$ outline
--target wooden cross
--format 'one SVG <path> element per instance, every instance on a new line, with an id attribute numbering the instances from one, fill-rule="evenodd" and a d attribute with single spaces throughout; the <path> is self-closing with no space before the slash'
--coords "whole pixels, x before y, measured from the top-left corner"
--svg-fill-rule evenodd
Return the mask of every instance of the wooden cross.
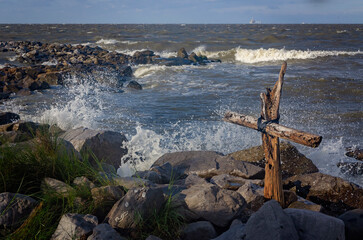
<path id="1" fill-rule="evenodd" d="M 282 178 L 280 158 L 279 138 L 283 138 L 307 146 L 315 148 L 319 146 L 320 142 L 322 141 L 322 137 L 317 135 L 297 130 L 278 124 L 279 116 L 279 105 L 284 77 L 286 70 L 287 64 L 285 61 L 281 67 L 278 81 L 275 84 L 272 91 L 268 88 L 266 93 L 261 93 L 260 96 L 262 105 L 261 116 L 259 119 L 253 117 L 232 112 L 227 112 L 225 115 L 223 120 L 229 122 L 251 128 L 262 132 L 262 142 L 266 161 L 265 170 L 264 197 L 267 199 L 274 199 L 284 206 L 284 198 L 282 184 Z"/>

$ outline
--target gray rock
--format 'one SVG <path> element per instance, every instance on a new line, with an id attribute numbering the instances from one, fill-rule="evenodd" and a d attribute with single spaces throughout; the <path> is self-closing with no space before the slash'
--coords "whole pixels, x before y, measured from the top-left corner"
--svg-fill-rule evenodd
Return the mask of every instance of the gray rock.
<path id="1" fill-rule="evenodd" d="M 99 160 L 104 159 L 108 163 L 112 165 L 117 169 L 121 164 L 121 159 L 127 152 L 127 148 L 123 147 L 123 143 L 127 141 L 126 137 L 122 134 L 117 132 L 97 130 L 93 130 L 86 128 L 78 128 L 69 130 L 60 136 L 62 138 L 72 143 L 75 149 L 80 152 L 84 151 L 91 150 Z M 90 156 L 90 161 L 93 162 L 92 156 Z"/>
<path id="2" fill-rule="evenodd" d="M 127 88 L 137 89 L 138 90 L 142 90 L 142 88 L 141 83 L 140 85 L 137 81 L 133 80 L 129 82 L 127 86 Z"/>
<path id="3" fill-rule="evenodd" d="M 177 53 L 177 57 L 182 58 L 188 58 L 188 55 L 185 49 L 183 48 L 181 48 Z"/>
<path id="4" fill-rule="evenodd" d="M 287 142 L 280 142 L 280 154 L 282 175 L 283 179 L 294 175 L 311 173 L 318 172 L 318 169 L 311 160 L 307 158 L 301 153 L 297 150 L 295 146 Z M 264 156 L 264 152 L 262 146 L 258 146 L 228 154 L 232 157 L 237 160 L 249 162 L 253 163 L 263 168 L 265 164 Z"/>
<path id="5" fill-rule="evenodd" d="M 303 198 L 298 196 L 298 200 L 294 202 L 293 202 L 287 207 L 290 208 L 303 209 L 312 211 L 321 212 L 323 209 L 322 205 L 316 204 Z"/>
<path id="6" fill-rule="evenodd" d="M 150 168 L 150 170 L 156 172 L 161 178 L 161 183 L 167 184 L 171 182 L 172 181 L 174 181 L 185 178 L 186 176 L 182 173 L 184 172 L 178 171 L 178 169 L 177 168 L 173 168 L 173 166 L 169 163 L 168 162 L 160 166 L 154 166 Z"/>
<path id="7" fill-rule="evenodd" d="M 196 174 L 191 174 L 189 175 L 188 175 L 184 182 L 185 186 L 189 188 L 190 187 L 194 185 L 196 185 L 211 184 L 203 178 L 200 177 Z"/>
<path id="8" fill-rule="evenodd" d="M 154 171 L 148 170 L 144 170 L 146 171 L 139 171 L 135 173 L 132 177 L 145 179 L 157 184 L 161 184 L 164 183 L 160 174 Z"/>
<path id="9" fill-rule="evenodd" d="M 339 216 L 339 220 L 340 219 L 344 222 L 345 226 L 345 233 L 346 239 L 351 240 L 359 240 L 363 239 L 363 209 L 356 209 L 348 211 L 347 212 Z"/>
<path id="10" fill-rule="evenodd" d="M 103 187 L 93 188 L 91 191 L 92 197 L 96 205 L 103 205 L 103 203 L 109 203 L 112 205 L 115 203 L 124 196 L 124 192 L 123 191 L 120 187 L 116 186 L 101 186 Z"/>
<path id="11" fill-rule="evenodd" d="M 76 192 L 75 191 L 70 185 L 56 179 L 50 178 L 44 178 L 42 182 L 41 187 L 43 191 L 49 194 L 53 194 L 57 195 L 61 197 L 67 197 Z"/>
<path id="12" fill-rule="evenodd" d="M 296 187 L 296 193 L 300 196 L 315 203 L 320 204 L 326 209 L 340 214 L 348 209 L 355 208 L 363 208 L 363 189 L 357 185 L 353 183 L 349 182 L 338 177 L 334 177 L 326 174 L 318 173 L 314 173 L 308 174 L 294 176 L 284 180 L 284 186 L 288 188 Z"/>
<path id="13" fill-rule="evenodd" d="M 116 177 L 112 179 L 116 185 L 124 187 L 126 189 L 130 189 L 135 188 L 152 186 L 154 184 L 148 180 L 140 178 L 134 177 Z"/>
<path id="14" fill-rule="evenodd" d="M 248 183 L 253 183 L 259 185 L 263 184 L 263 180 L 251 180 L 239 177 L 228 175 L 230 174 L 220 174 L 222 175 L 217 175 L 211 178 L 210 182 L 214 184 L 215 184 L 221 188 L 223 188 L 231 190 L 236 190 L 242 186 Z"/>
<path id="15" fill-rule="evenodd" d="M 161 189 L 155 188 L 146 187 L 144 188 L 132 189 L 127 192 L 125 196 L 116 203 L 108 214 L 105 220 L 107 222 L 114 228 L 117 228 L 126 232 L 131 231 L 137 226 L 137 222 L 134 218 L 138 216 L 143 219 L 147 219 L 154 211 L 158 212 L 161 208 L 165 201 L 163 193 Z"/>
<path id="16" fill-rule="evenodd" d="M 56 230 L 52 236 L 51 240 L 65 240 L 84 239 L 92 233 L 93 229 L 97 226 L 98 222 L 97 217 L 88 214 L 86 215 L 70 213 L 66 213 L 68 214 L 63 215 L 60 221 Z"/>
<path id="17" fill-rule="evenodd" d="M 244 207 L 246 206 L 245 201 L 241 195 L 231 190 L 221 189 L 216 186 L 211 184 L 205 185 L 195 185 L 185 190 L 180 193 L 180 199 L 182 196 L 185 206 L 181 205 L 180 213 L 187 219 L 203 219 L 212 222 L 215 226 L 226 227 L 234 219 L 238 217 L 241 213 Z"/>
<path id="18" fill-rule="evenodd" d="M 270 200 L 263 205 L 258 211 L 251 216 L 247 223 L 245 228 L 246 234 L 246 239 L 251 240 L 273 239 L 276 240 L 287 240 L 285 239 L 294 240 L 298 240 L 299 237 L 292 220 L 282 209 L 280 205 L 274 200 Z"/>
<path id="19" fill-rule="evenodd" d="M 318 212 L 306 210 L 298 209 L 288 208 L 283 211 L 290 216 L 294 223 L 296 229 L 301 240 L 313 240 L 317 239 L 334 240 L 345 240 L 344 227 L 344 222 L 341 220 Z"/>
<path id="20" fill-rule="evenodd" d="M 232 223 L 229 229 L 230 230 L 228 230 L 220 235 L 216 238 L 212 239 L 213 240 L 243 240 L 246 234 L 245 233 L 245 226 L 240 220 L 236 219 L 235 218 Z"/>
<path id="21" fill-rule="evenodd" d="M 245 200 L 247 204 L 247 207 L 254 211 L 256 211 L 264 204 L 265 200 L 263 190 L 263 188 L 257 185 L 250 182 L 245 184 L 237 190 L 238 193 L 242 195 Z"/>
<path id="22" fill-rule="evenodd" d="M 172 165 L 171 166 L 179 172 L 187 175 L 192 174 L 196 174 L 201 177 L 205 178 L 209 178 L 217 175 L 224 174 L 228 174 L 244 178 L 253 179 L 262 179 L 264 176 L 264 169 L 251 164 L 239 161 L 227 156 L 224 156 L 216 152 L 208 151 L 190 151 L 188 152 L 183 152 L 169 153 L 165 154 L 156 161 L 152 166 L 160 166 L 168 162 Z"/>
<path id="23" fill-rule="evenodd" d="M 87 187 L 89 189 L 95 188 L 96 187 L 94 183 L 92 182 L 87 178 L 83 176 L 81 177 L 77 177 L 73 180 L 73 184 L 80 187 Z"/>
<path id="24" fill-rule="evenodd" d="M 213 238 L 217 236 L 217 234 L 213 226 L 210 222 L 206 221 L 199 221 L 187 225 L 183 230 L 181 234 L 181 239 L 188 240 L 208 240 Z"/>
<path id="25" fill-rule="evenodd" d="M 20 194 L 5 192 L 0 194 L 0 229 L 5 228 L 15 228 L 21 225 L 21 224 L 36 206 L 37 205 L 37 201 L 30 197 Z"/>
<path id="26" fill-rule="evenodd" d="M 87 238 L 87 240 L 125 240 L 127 239 L 122 237 L 108 224 L 104 223 L 96 226 L 93 230 L 93 231 L 92 235 Z"/>

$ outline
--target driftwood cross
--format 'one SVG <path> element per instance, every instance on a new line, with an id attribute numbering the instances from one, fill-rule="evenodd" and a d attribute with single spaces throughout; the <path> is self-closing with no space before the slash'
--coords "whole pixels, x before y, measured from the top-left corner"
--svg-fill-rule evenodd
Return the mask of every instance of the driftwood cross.
<path id="1" fill-rule="evenodd" d="M 267 199 L 276 199 L 283 207 L 284 203 L 284 198 L 282 186 L 282 178 L 280 156 L 279 137 L 314 148 L 318 147 L 323 137 L 317 135 L 297 130 L 278 124 L 279 116 L 279 105 L 284 77 L 286 70 L 287 64 L 285 61 L 281 67 L 278 81 L 275 84 L 272 91 L 268 88 L 266 93 L 261 93 L 260 96 L 262 104 L 261 117 L 258 119 L 253 117 L 232 112 L 227 112 L 225 115 L 223 120 L 229 122 L 251 128 L 262 132 L 262 139 L 264 152 L 266 161 L 265 170 L 264 197 Z"/>

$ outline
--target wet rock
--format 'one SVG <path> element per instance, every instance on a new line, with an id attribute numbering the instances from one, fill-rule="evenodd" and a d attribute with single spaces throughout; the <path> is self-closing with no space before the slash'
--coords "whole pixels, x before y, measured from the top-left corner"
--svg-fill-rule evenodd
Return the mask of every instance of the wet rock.
<path id="1" fill-rule="evenodd" d="M 198 56 L 193 52 L 189 55 L 188 59 L 193 62 L 196 63 L 201 63 L 203 62 L 202 58 L 201 58 Z"/>
<path id="2" fill-rule="evenodd" d="M 19 90 L 16 94 L 18 96 L 27 96 L 31 95 L 31 91 L 28 89 L 23 89 Z"/>
<path id="3" fill-rule="evenodd" d="M 40 74 L 37 76 L 37 80 L 41 82 L 45 82 L 49 84 L 50 85 L 62 85 L 63 83 L 61 74 L 58 72 L 47 72 L 49 73 L 44 73 Z"/>
<path id="4" fill-rule="evenodd" d="M 265 200 L 263 190 L 263 188 L 257 185 L 250 182 L 249 182 L 240 187 L 237 191 L 237 193 L 241 194 L 245 200 L 247 204 L 247 207 L 254 211 L 256 211 L 264 204 Z"/>
<path id="5" fill-rule="evenodd" d="M 188 58 L 188 55 L 185 49 L 183 48 L 181 48 L 177 53 L 177 57 L 180 58 Z"/>
<path id="6" fill-rule="evenodd" d="M 93 229 L 93 233 L 86 239 L 89 240 L 126 240 L 127 238 L 122 237 L 108 224 L 104 223 L 98 225 Z"/>
<path id="7" fill-rule="evenodd" d="M 86 128 L 78 128 L 69 130 L 59 137 L 63 139 L 72 143 L 75 149 L 80 152 L 91 150 L 99 160 L 104 159 L 106 163 L 110 164 L 117 168 L 121 165 L 121 159 L 127 152 L 127 148 L 123 147 L 123 143 L 127 141 L 126 137 L 122 134 L 117 132 L 97 130 L 93 130 Z M 91 163 L 94 163 L 94 159 L 90 156 Z"/>
<path id="8" fill-rule="evenodd" d="M 300 196 L 315 203 L 322 205 L 327 210 L 331 211 L 331 214 L 339 214 L 353 208 L 363 208 L 363 189 L 357 185 L 340 178 L 320 173 L 313 173 L 311 174 L 298 175 L 289 178 L 284 181 L 284 188 L 289 188 L 296 187 L 296 193 Z"/>
<path id="9" fill-rule="evenodd" d="M 127 88 L 137 89 L 138 90 L 142 90 L 142 88 L 141 84 L 140 84 L 137 82 L 133 80 L 129 82 L 127 86 Z"/>
<path id="10" fill-rule="evenodd" d="M 288 208 L 292 208 L 308 210 L 312 211 L 321 212 L 323 209 L 324 208 L 320 205 L 314 203 L 303 198 L 298 196 L 298 197 L 297 201 L 293 202 L 289 205 L 288 204 Z"/>
<path id="11" fill-rule="evenodd" d="M 363 209 L 353 209 L 355 210 L 348 211 L 345 213 L 339 216 L 339 220 L 340 219 L 344 222 L 345 226 L 345 235 L 347 240 L 359 240 L 363 239 Z"/>
<path id="12" fill-rule="evenodd" d="M 92 234 L 93 229 L 97 226 L 98 222 L 97 217 L 88 214 L 86 215 L 72 213 L 68 213 L 63 215 L 54 234 L 52 235 L 51 240 L 66 240 L 81 239 L 85 239 Z"/>
<path id="13" fill-rule="evenodd" d="M 19 227 L 26 218 L 37 205 L 37 201 L 30 197 L 21 194 L 15 193 L 3 192 L 5 193 L 0 193 L 0 229 L 9 228 L 11 229 Z"/>
<path id="14" fill-rule="evenodd" d="M 1 112 L 0 115 L 0 125 L 2 125 L 12 123 L 17 121 L 20 120 L 20 116 L 17 114 L 10 112 Z"/>
<path id="15" fill-rule="evenodd" d="M 43 192 L 44 192 L 47 194 L 54 194 L 61 197 L 67 197 L 72 194 L 76 192 L 75 191 L 72 187 L 65 183 L 56 179 L 46 177 L 46 178 L 43 179 L 41 187 Z"/>
<path id="16" fill-rule="evenodd" d="M 187 175 L 192 174 L 196 174 L 201 177 L 206 178 L 212 177 L 216 175 L 225 174 L 229 174 L 231 175 L 249 179 L 262 179 L 264 176 L 264 169 L 258 167 L 251 164 L 236 160 L 227 156 L 224 156 L 216 152 L 208 151 L 191 151 L 187 152 L 181 152 L 169 153 L 165 154 L 158 159 L 152 166 L 160 166 L 168 162 L 169 162 L 174 169 Z"/>
<path id="17" fill-rule="evenodd" d="M 107 222 L 114 228 L 118 228 L 122 232 L 129 232 L 134 230 L 137 225 L 137 221 L 135 221 L 135 216 L 138 216 L 142 219 L 147 219 L 154 211 L 158 212 L 161 208 L 165 201 L 163 193 L 161 189 L 156 188 L 144 187 L 146 188 L 133 189 L 129 190 L 124 197 L 117 202 L 112 208 L 108 214 L 105 220 Z"/>
<path id="18" fill-rule="evenodd" d="M 358 147 L 350 147 L 345 150 L 347 151 L 345 155 L 349 157 L 350 157 L 354 158 L 358 160 L 362 160 L 363 162 L 363 149 L 361 149 Z"/>
<path id="19" fill-rule="evenodd" d="M 286 142 L 280 142 L 280 154 L 282 174 L 283 178 L 285 178 L 296 175 L 300 174 L 304 174 L 318 172 L 318 168 L 315 166 L 311 160 L 307 158 L 296 149 L 296 147 Z M 264 168 L 265 167 L 264 152 L 262 146 L 258 146 L 254 147 L 248 149 L 239 151 L 230 154 L 228 155 L 232 157 L 237 160 L 249 162 L 257 165 Z"/>
<path id="20" fill-rule="evenodd" d="M 240 188 L 242 186 L 249 183 L 253 183 L 258 185 L 262 185 L 263 184 L 263 180 L 252 180 L 234 176 L 232 176 L 228 174 L 220 174 L 222 175 L 217 175 L 212 177 L 210 180 L 210 182 L 217 185 L 218 187 L 227 189 L 232 190 L 236 190 Z"/>
<path id="21" fill-rule="evenodd" d="M 208 240 L 213 238 L 217 236 L 217 234 L 213 226 L 210 222 L 206 221 L 199 221 L 187 225 L 183 230 L 181 234 L 181 239 L 190 240 Z"/>
<path id="22" fill-rule="evenodd" d="M 245 226 L 246 238 L 250 240 L 270 239 L 279 240 L 277 239 L 284 240 L 288 239 L 291 240 L 298 240 L 299 238 L 298 234 L 296 230 L 293 222 L 289 215 L 286 214 L 278 203 L 274 200 L 270 200 L 263 205 L 257 212 L 252 215 Z"/>
<path id="23" fill-rule="evenodd" d="M 179 58 L 157 58 L 159 59 L 155 59 L 155 61 L 158 65 L 167 66 L 177 66 L 188 65 L 192 64 L 192 61 L 188 60 L 189 59 Z"/>
<path id="24" fill-rule="evenodd" d="M 306 210 L 298 209 L 288 208 L 283 211 L 290 216 L 294 224 L 300 239 L 305 240 L 321 239 L 332 240 L 345 240 L 344 227 L 344 222 L 341 220 L 318 212 Z"/>
<path id="25" fill-rule="evenodd" d="M 232 223 L 229 229 L 230 230 L 228 230 L 220 235 L 216 238 L 211 239 L 213 240 L 241 240 L 245 239 L 245 226 L 240 220 L 236 219 L 232 221 Z"/>
<path id="26" fill-rule="evenodd" d="M 356 175 L 363 175 L 363 162 L 340 162 L 336 165 L 340 168 L 340 170 L 343 174 Z"/>
<path id="27" fill-rule="evenodd" d="M 181 207 L 185 207 L 187 211 L 180 210 L 181 214 L 186 214 L 186 218 L 199 219 L 203 219 L 211 222 L 215 225 L 221 227 L 226 227 L 231 221 L 239 216 L 246 205 L 245 201 L 241 195 L 233 191 L 218 188 L 217 186 L 211 184 L 207 185 L 195 185 L 185 190 L 180 193 L 180 198 L 183 198 L 185 205 Z"/>

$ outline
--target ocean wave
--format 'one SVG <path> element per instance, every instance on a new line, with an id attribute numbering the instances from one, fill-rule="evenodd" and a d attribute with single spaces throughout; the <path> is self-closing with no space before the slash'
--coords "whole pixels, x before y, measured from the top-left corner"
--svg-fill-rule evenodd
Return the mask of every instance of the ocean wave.
<path id="1" fill-rule="evenodd" d="M 133 45 L 138 43 L 138 41 L 132 41 L 126 40 L 128 41 L 120 41 L 120 43 L 129 45 Z"/>
<path id="2" fill-rule="evenodd" d="M 115 39 L 102 39 L 96 42 L 98 44 L 110 45 L 115 44 L 121 42 Z"/>

